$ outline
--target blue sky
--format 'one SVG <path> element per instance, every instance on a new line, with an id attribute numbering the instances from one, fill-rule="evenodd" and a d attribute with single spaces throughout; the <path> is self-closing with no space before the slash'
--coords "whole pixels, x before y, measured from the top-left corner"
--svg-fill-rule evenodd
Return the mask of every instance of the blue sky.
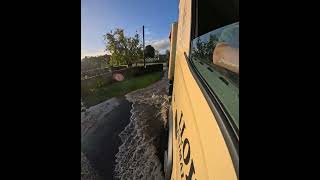
<path id="1" fill-rule="evenodd" d="M 103 34 L 117 27 L 124 29 L 126 35 L 133 35 L 136 31 L 140 34 L 142 40 L 142 25 L 145 25 L 145 35 L 146 45 L 151 44 L 162 53 L 169 47 L 169 41 L 168 37 L 171 23 L 177 21 L 178 17 L 178 0 L 81 0 L 81 57 L 99 55 L 104 53 L 105 46 L 103 40 Z"/>

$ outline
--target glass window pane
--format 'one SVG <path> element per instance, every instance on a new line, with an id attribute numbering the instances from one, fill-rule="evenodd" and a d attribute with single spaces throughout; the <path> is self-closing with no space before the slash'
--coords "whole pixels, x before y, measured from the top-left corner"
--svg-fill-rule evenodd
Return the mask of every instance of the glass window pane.
<path id="1" fill-rule="evenodd" d="M 192 43 L 191 60 L 203 78 L 218 98 L 224 109 L 231 117 L 233 122 L 239 130 L 239 23 L 237 22 L 212 31 L 194 39 Z"/>

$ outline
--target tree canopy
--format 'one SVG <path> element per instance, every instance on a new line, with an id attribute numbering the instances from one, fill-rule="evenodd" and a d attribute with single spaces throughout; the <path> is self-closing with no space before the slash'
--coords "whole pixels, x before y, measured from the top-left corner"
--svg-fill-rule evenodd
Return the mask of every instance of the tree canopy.
<path id="1" fill-rule="evenodd" d="M 216 45 L 219 41 L 216 35 L 210 35 L 209 39 L 205 39 L 201 40 L 199 37 L 196 43 L 194 48 L 192 50 L 192 54 L 196 57 L 200 59 L 202 59 L 208 62 L 208 63 L 212 61 L 213 50 Z"/>
<path id="2" fill-rule="evenodd" d="M 109 64 L 113 66 L 123 65 L 127 65 L 130 66 L 141 58 L 142 58 L 142 51 L 141 46 L 139 42 L 139 35 L 135 33 L 134 37 L 129 37 L 125 36 L 124 31 L 123 29 L 118 28 L 105 34 L 104 36 L 104 40 L 106 45 L 106 50 L 111 53 Z"/>
<path id="3" fill-rule="evenodd" d="M 154 47 L 150 46 L 152 45 L 148 45 L 145 47 L 145 51 L 144 54 L 145 52 L 145 57 L 148 58 L 154 58 L 155 56 L 155 51 Z"/>

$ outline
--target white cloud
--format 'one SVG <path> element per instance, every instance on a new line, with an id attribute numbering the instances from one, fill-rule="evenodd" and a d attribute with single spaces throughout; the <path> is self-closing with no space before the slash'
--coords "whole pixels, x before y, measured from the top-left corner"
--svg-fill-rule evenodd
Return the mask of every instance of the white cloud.
<path id="1" fill-rule="evenodd" d="M 161 40 L 156 40 L 151 42 L 150 44 L 157 50 L 161 53 L 163 53 L 168 49 L 170 48 L 170 43 L 168 38 L 165 38 Z"/>

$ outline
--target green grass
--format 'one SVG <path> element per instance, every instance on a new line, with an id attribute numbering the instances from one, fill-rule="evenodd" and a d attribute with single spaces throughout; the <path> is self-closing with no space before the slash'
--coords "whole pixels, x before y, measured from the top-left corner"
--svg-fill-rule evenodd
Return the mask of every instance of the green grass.
<path id="1" fill-rule="evenodd" d="M 83 97 L 82 97 L 85 104 L 88 107 L 98 104 L 110 98 L 124 95 L 132 91 L 143 88 L 159 80 L 160 80 L 161 73 L 159 72 L 156 72 L 152 73 L 136 77 L 133 77 L 129 79 L 127 79 L 121 82 L 118 82 L 98 88 L 93 89 L 91 93 Z"/>

